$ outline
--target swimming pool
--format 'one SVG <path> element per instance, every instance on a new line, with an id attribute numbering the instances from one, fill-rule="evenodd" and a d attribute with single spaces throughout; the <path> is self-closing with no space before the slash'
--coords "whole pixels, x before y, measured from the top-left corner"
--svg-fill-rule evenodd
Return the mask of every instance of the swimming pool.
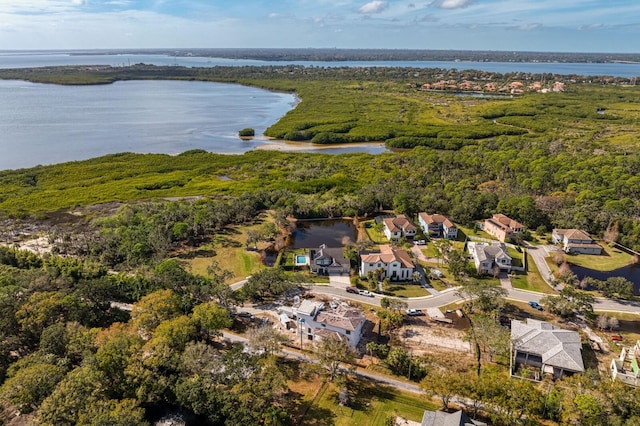
<path id="1" fill-rule="evenodd" d="M 307 259 L 306 255 L 296 255 L 295 258 L 295 263 L 298 265 L 303 265 L 307 263 Z"/>

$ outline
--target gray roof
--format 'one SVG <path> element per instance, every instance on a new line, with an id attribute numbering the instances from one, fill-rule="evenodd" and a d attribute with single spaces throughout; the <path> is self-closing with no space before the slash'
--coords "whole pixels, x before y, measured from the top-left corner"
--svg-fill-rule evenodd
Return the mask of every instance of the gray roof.
<path id="1" fill-rule="evenodd" d="M 463 411 L 460 410 L 452 413 L 448 413 L 441 411 L 425 411 L 423 415 L 421 426 L 468 426 L 466 425 L 475 426 L 483 426 L 487 424 L 470 419 Z"/>
<path id="2" fill-rule="evenodd" d="M 547 322 L 530 319 L 524 321 L 512 320 L 511 325 L 511 339 L 517 352 L 540 355 L 544 364 L 576 372 L 584 372 L 584 366 L 581 353 L 582 347 L 580 335 L 574 331 L 562 329 Z"/>
<path id="3" fill-rule="evenodd" d="M 475 251 L 477 257 L 480 262 L 488 260 L 494 261 L 497 258 L 504 258 L 513 259 L 507 254 L 505 245 L 497 242 L 489 245 L 481 242 L 474 242 L 469 244 L 470 248 L 472 246 Z"/>

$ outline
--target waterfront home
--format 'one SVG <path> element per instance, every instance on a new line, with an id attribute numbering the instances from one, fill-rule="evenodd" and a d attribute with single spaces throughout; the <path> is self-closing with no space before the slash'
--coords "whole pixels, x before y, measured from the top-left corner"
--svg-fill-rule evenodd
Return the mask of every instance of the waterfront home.
<path id="1" fill-rule="evenodd" d="M 410 219 L 406 215 L 403 214 L 392 217 L 383 218 L 384 230 L 385 236 L 391 241 L 396 241 L 402 238 L 412 238 L 416 235 L 417 229 Z"/>
<path id="2" fill-rule="evenodd" d="M 424 212 L 420 212 L 418 215 L 418 221 L 420 226 L 425 234 L 431 237 L 443 237 L 447 239 L 455 240 L 457 238 L 458 228 L 445 216 L 438 214 L 428 214 Z"/>
<path id="3" fill-rule="evenodd" d="M 344 250 L 342 247 L 336 248 L 329 248 L 323 245 L 318 249 L 309 249 L 309 265 L 311 272 L 321 275 L 335 275 L 348 274 L 350 270 L 350 261 L 344 257 Z"/>
<path id="4" fill-rule="evenodd" d="M 561 244 L 564 252 L 575 254 L 594 254 L 598 255 L 602 253 L 602 247 L 596 243 L 586 232 L 578 229 L 553 229 L 552 234 L 552 240 L 554 244 Z"/>

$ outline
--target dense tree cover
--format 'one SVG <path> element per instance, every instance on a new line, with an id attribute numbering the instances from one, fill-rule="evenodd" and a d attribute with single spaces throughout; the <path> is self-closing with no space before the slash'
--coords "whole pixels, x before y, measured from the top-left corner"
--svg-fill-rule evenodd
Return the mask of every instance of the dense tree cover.
<path id="1" fill-rule="evenodd" d="M 194 69 L 141 66 L 122 69 L 79 70 L 73 67 L 42 70 L 1 71 L 0 76 L 74 83 L 137 78 L 183 78 L 232 82 L 297 93 L 304 100 L 266 132 L 274 136 L 328 142 L 377 140 L 409 146 L 425 144 L 408 152 L 375 155 L 355 154 L 336 156 L 266 152 L 252 152 L 239 156 L 215 155 L 197 149 L 178 156 L 118 154 L 87 161 L 13 171 L 0 172 L 0 209 L 13 216 L 110 201 L 152 199 L 180 196 L 204 196 L 190 207 L 181 206 L 140 208 L 134 208 L 103 224 L 107 245 L 92 248 L 113 263 L 137 263 L 148 257 L 159 259 L 180 244 L 197 244 L 205 231 L 253 217 L 245 202 L 253 203 L 253 209 L 274 208 L 301 217 L 374 214 L 377 209 L 396 209 L 410 214 L 424 209 L 446 214 L 466 225 L 500 210 L 531 228 L 581 228 L 598 236 L 616 228 L 615 239 L 625 245 L 640 249 L 639 198 L 640 153 L 633 136 L 637 131 L 637 88 L 588 84 L 592 78 L 573 78 L 566 93 L 528 94 L 510 99 L 467 98 L 418 90 L 414 85 L 437 78 L 446 80 L 509 81 L 553 80 L 553 76 L 428 69 L 388 68 L 224 67 Z M 92 238 L 86 238 L 87 250 L 91 250 Z M 241 211 L 239 218 L 224 215 Z"/>
<path id="2" fill-rule="evenodd" d="M 2 369 L 0 399 L 8 410 L 34 414 L 38 424 L 51 425 L 148 424 L 145 408 L 148 404 L 175 406 L 192 411 L 202 424 L 260 424 L 272 406 L 279 408 L 278 415 L 286 417 L 281 398 L 287 388 L 285 372 L 273 359 L 273 346 L 265 336 L 259 344 L 270 352 L 265 355 L 251 355 L 235 349 L 225 350 L 209 344 L 221 329 L 233 325 L 229 310 L 212 301 L 200 303 L 169 288 L 161 289 L 143 296 L 133 307 L 130 319 L 109 305 L 109 293 L 99 292 L 90 299 L 82 286 L 100 282 L 104 277 L 70 279 L 72 271 L 62 269 L 62 276 L 44 265 L 54 263 L 53 258 L 43 259 L 41 266 L 24 269 L 3 265 L 2 276 L 15 278 L 0 287 Z"/>

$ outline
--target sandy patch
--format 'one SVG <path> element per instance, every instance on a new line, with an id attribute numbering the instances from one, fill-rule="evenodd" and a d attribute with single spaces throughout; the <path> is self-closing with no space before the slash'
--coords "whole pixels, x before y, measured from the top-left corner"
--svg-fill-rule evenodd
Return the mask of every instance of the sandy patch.
<path id="1" fill-rule="evenodd" d="M 368 147 L 379 148 L 384 147 L 384 143 L 379 142 L 371 143 L 360 143 L 338 144 L 332 144 L 324 145 L 312 144 L 308 142 L 290 142 L 270 141 L 270 142 L 256 147 L 256 149 L 263 150 L 289 151 L 293 152 L 300 151 L 320 151 L 328 149 L 345 149 L 357 147 Z"/>
<path id="2" fill-rule="evenodd" d="M 39 254 L 51 253 L 52 246 L 49 242 L 47 237 L 39 237 L 39 238 L 28 240 L 18 243 L 18 248 L 21 250 L 25 250 L 30 251 L 34 253 Z"/>

